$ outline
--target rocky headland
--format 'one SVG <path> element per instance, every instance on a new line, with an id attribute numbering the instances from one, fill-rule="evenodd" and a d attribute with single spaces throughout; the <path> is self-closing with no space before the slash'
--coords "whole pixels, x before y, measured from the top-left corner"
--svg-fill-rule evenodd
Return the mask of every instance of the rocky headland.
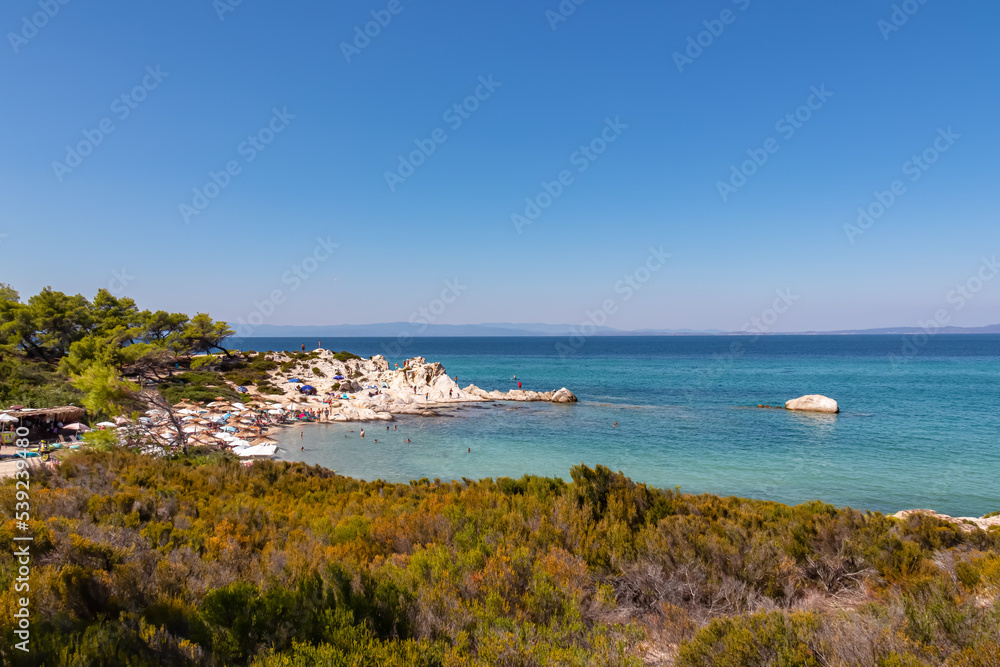
<path id="1" fill-rule="evenodd" d="M 305 356 L 287 353 L 271 353 L 270 358 L 281 365 L 280 369 L 269 372 L 271 385 L 281 390 L 284 394 L 261 397 L 304 409 L 317 410 L 330 408 L 330 421 L 390 421 L 397 415 L 437 416 L 445 409 L 463 404 L 497 401 L 576 403 L 578 398 L 567 388 L 542 392 L 524 390 L 488 391 L 471 384 L 462 388 L 439 362 L 429 362 L 421 356 L 406 360 L 403 365 L 390 368 L 389 362 L 381 355 L 365 359 L 342 359 L 333 351 L 318 349 Z M 316 395 L 304 395 L 299 389 L 304 386 L 313 386 Z"/>

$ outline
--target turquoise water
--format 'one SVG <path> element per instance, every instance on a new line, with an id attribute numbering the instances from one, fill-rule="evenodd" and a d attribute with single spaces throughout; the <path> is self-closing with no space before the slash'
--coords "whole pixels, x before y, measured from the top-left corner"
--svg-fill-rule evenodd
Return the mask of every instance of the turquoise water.
<path id="1" fill-rule="evenodd" d="M 573 464 L 603 464 L 654 486 L 797 503 L 812 499 L 882 511 L 924 507 L 955 515 L 978 515 L 1000 509 L 1000 336 L 938 336 L 905 349 L 900 336 L 650 337 L 593 337 L 571 354 L 560 355 L 556 338 L 455 338 L 415 339 L 389 362 L 416 355 L 442 362 L 450 375 L 490 390 L 516 388 L 515 373 L 527 389 L 548 390 L 566 386 L 579 396 L 579 405 L 505 403 L 469 406 L 442 418 L 400 417 L 388 433 L 382 424 L 366 424 L 367 439 L 358 438 L 359 424 L 309 425 L 280 432 L 285 459 L 327 466 L 352 477 L 402 482 L 426 477 L 445 480 L 534 474 L 567 478 Z M 780 405 L 787 399 L 818 392 L 839 400 L 840 415 L 814 415 L 755 409 L 758 404 Z M 324 347 L 369 355 L 395 351 L 392 340 L 379 339 L 329 339 Z M 270 350 L 314 347 L 315 342 L 296 339 L 250 339 L 250 349 Z M 909 360 L 892 364 L 889 353 Z M 733 342 L 743 345 L 732 354 Z"/>

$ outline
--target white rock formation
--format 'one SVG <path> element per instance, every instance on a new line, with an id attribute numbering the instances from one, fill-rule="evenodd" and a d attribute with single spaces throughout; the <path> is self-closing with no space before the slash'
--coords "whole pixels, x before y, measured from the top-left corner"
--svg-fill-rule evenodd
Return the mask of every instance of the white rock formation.
<path id="1" fill-rule="evenodd" d="M 504 393 L 497 391 L 488 392 L 471 385 L 462 390 L 441 364 L 418 357 L 407 360 L 402 368 L 391 369 L 387 360 L 381 355 L 366 359 L 336 360 L 332 351 L 316 349 L 317 358 L 298 361 L 286 372 L 278 370 L 269 373 L 272 385 L 283 390 L 284 396 L 267 397 L 287 405 L 293 402 L 305 409 L 324 410 L 327 406 L 321 402 L 334 391 L 336 400 L 331 408 L 331 421 L 361 421 L 392 420 L 394 414 L 437 415 L 434 409 L 456 404 L 491 400 L 504 401 L 546 401 L 558 403 L 576 403 L 578 398 L 566 388 L 548 392 L 514 390 Z M 302 384 L 311 385 L 317 389 L 317 396 L 305 397 L 297 391 Z M 272 356 L 275 361 L 282 363 L 292 360 L 287 354 L 279 353 Z M 287 382 L 292 378 L 302 380 L 301 384 Z"/>
<path id="2" fill-rule="evenodd" d="M 833 399 L 820 395 L 807 395 L 799 398 L 786 401 L 785 408 L 789 410 L 804 411 L 826 413 L 839 413 L 839 407 L 837 402 Z"/>
<path id="3" fill-rule="evenodd" d="M 891 515 L 895 518 L 900 519 L 904 519 L 910 515 L 915 514 L 925 514 L 941 520 L 957 524 L 965 531 L 971 531 L 977 528 L 987 530 L 993 526 L 1000 526 L 1000 515 L 976 518 L 974 517 L 952 517 L 948 515 L 940 514 L 932 510 L 924 509 L 915 509 L 913 510 L 904 510 Z"/>

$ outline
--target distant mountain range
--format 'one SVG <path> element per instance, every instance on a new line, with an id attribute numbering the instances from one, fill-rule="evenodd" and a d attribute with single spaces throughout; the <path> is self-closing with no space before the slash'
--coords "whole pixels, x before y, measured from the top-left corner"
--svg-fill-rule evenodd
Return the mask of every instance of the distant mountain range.
<path id="1" fill-rule="evenodd" d="M 568 336 L 580 331 L 579 325 L 494 323 L 461 325 L 421 325 L 404 322 L 361 325 L 323 325 L 307 326 L 285 325 L 262 325 L 254 329 L 252 337 L 305 337 L 309 338 L 370 337 L 513 337 Z M 743 332 L 729 332 L 718 330 L 663 329 L 620 330 L 607 327 L 599 327 L 586 335 L 599 336 L 667 336 L 690 335 L 749 335 Z M 762 335 L 908 335 L 924 332 L 920 327 L 892 327 L 885 328 L 854 330 L 791 332 Z M 959 334 L 1000 334 L 1000 324 L 970 328 L 945 326 L 934 333 Z"/>

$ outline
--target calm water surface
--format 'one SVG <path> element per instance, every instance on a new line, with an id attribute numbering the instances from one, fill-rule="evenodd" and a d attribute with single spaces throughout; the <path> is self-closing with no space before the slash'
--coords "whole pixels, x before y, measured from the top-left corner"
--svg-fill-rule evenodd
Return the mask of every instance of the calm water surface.
<path id="1" fill-rule="evenodd" d="M 445 480 L 534 474 L 567 478 L 573 464 L 603 464 L 654 486 L 797 503 L 816 498 L 836 504 L 883 511 L 927 507 L 955 515 L 977 515 L 1000 509 L 1000 336 L 934 336 L 903 364 L 892 364 L 888 354 L 902 355 L 901 336 L 648 337 L 594 337 L 570 356 L 560 356 L 557 338 L 417 338 L 395 356 L 394 339 L 324 339 L 324 347 L 364 355 L 385 354 L 392 363 L 415 355 L 442 362 L 449 374 L 487 389 L 516 389 L 515 373 L 527 389 L 548 390 L 568 386 L 582 401 L 576 405 L 500 403 L 469 406 L 443 418 L 400 417 L 387 433 L 384 424 L 365 424 L 366 440 L 357 437 L 361 424 L 310 425 L 281 431 L 282 458 L 326 466 L 351 477 L 402 482 L 426 477 Z M 777 404 L 810 392 L 837 398 L 843 413 L 833 416 L 755 409 L 756 404 Z M 243 340 L 243 348 L 265 350 L 313 349 L 317 341 L 292 338 Z M 732 355 L 733 342 L 743 345 Z"/>

